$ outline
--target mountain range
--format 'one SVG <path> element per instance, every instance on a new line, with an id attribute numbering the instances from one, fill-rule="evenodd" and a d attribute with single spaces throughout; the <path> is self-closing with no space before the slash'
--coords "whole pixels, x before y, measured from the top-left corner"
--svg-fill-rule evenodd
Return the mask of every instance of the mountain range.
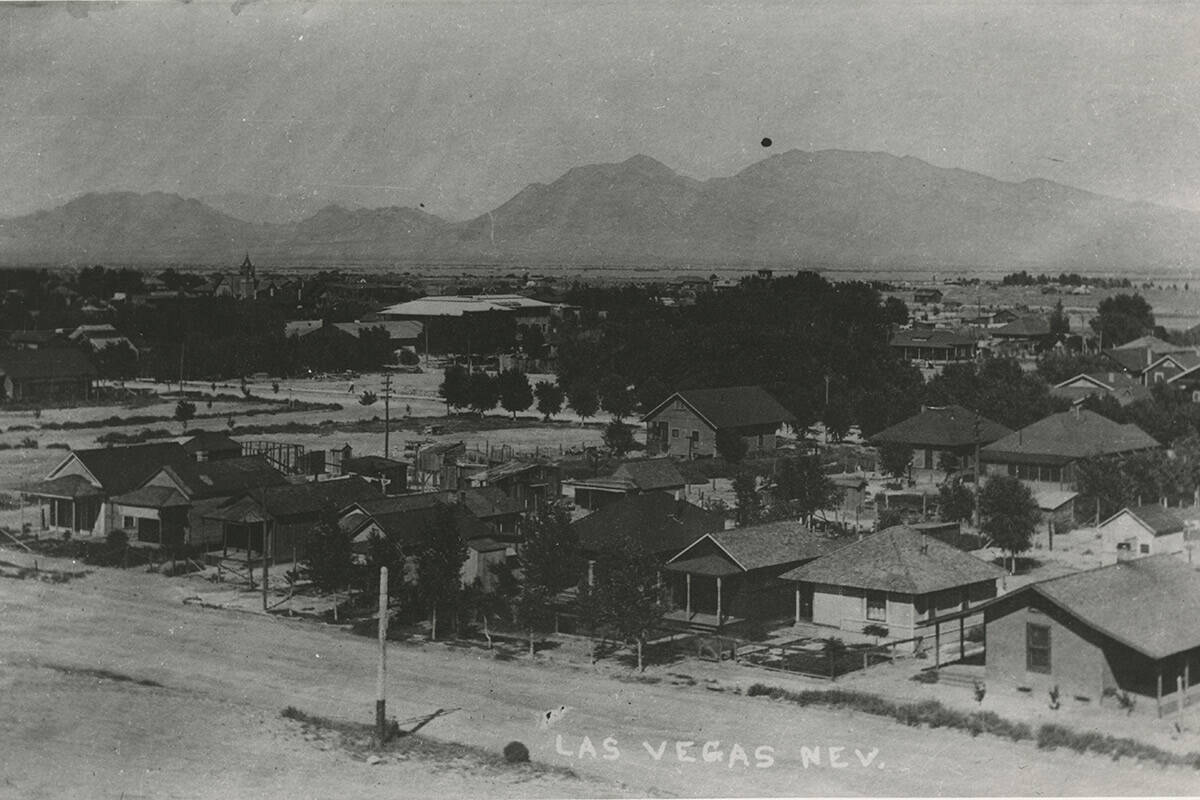
<path id="1" fill-rule="evenodd" d="M 229 194 L 202 201 L 159 192 L 87 193 L 59 207 L 0 221 L 0 264 L 231 264 L 247 252 L 263 266 L 365 263 L 427 265 L 442 263 L 468 264 L 717 266 L 768 265 L 795 267 L 929 268 L 965 272 L 1005 269 L 1094 272 L 1193 271 L 1200 248 L 1200 214 L 1173 208 L 1124 201 L 1044 180 L 1006 182 L 968 171 L 936 167 L 914 158 L 867 152 L 793 150 L 763 159 L 734 175 L 701 181 L 680 174 L 650 157 L 638 155 L 619 163 L 574 167 L 550 184 L 532 183 L 492 211 L 467 221 L 449 221 L 417 209 L 323 207 L 313 213 L 300 201 L 256 202 L 251 194 Z"/>

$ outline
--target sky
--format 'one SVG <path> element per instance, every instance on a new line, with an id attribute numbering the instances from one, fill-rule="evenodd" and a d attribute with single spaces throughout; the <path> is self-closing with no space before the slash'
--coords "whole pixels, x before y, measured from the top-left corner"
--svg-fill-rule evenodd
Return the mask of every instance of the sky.
<path id="1" fill-rule="evenodd" d="M 85 192 L 159 190 L 194 198 L 229 193 L 271 196 L 298 195 L 341 204 L 413 206 L 457 221 L 487 212 L 532 182 L 551 182 L 571 167 L 646 154 L 696 179 L 730 175 L 766 156 L 795 148 L 883 151 L 1008 180 L 1043 178 L 1122 198 L 1200 210 L 1200 3 L 908 2 L 606 2 L 602 0 L 413 2 L 366 0 L 175 2 L 0 4 L 0 216 L 53 207 Z"/>

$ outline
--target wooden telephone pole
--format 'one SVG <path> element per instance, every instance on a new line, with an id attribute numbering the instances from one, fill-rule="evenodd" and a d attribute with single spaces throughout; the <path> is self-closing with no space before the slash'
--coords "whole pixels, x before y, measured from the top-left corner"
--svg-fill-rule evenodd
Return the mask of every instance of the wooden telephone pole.
<path id="1" fill-rule="evenodd" d="M 379 601 L 378 624 L 379 656 L 377 675 L 376 725 L 377 741 L 382 745 L 387 739 L 386 708 L 385 688 L 386 684 L 386 644 L 388 620 L 388 567 L 381 567 L 379 582 Z"/>
<path id="2" fill-rule="evenodd" d="M 385 407 L 384 455 L 384 458 L 390 458 L 390 400 L 392 388 L 392 377 L 389 372 L 385 377 L 383 391 Z"/>

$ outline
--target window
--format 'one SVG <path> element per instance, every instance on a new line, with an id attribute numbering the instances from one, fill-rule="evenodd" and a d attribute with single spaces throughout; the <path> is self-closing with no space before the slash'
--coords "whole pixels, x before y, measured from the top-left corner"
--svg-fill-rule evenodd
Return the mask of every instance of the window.
<path id="1" fill-rule="evenodd" d="M 1139 550 L 1141 554 L 1150 554 L 1150 544 L 1140 544 Z"/>
<path id="2" fill-rule="evenodd" d="M 886 621 L 887 615 L 886 593 L 868 591 L 866 598 L 866 618 L 869 620 L 882 621 Z"/>
<path id="3" fill-rule="evenodd" d="M 1162 383 L 1164 380 L 1164 373 L 1160 372 L 1155 372 L 1154 383 Z"/>
<path id="4" fill-rule="evenodd" d="M 700 430 L 691 430 L 691 441 L 694 443 L 698 443 L 700 439 Z"/>
<path id="5" fill-rule="evenodd" d="M 1200 390 L 1194 390 L 1192 393 L 1192 398 L 1193 402 L 1200 402 Z"/>
<path id="6" fill-rule="evenodd" d="M 134 518 L 130 516 L 124 516 L 123 521 L 123 528 L 127 530 L 134 528 L 135 524 Z"/>
<path id="7" fill-rule="evenodd" d="M 1031 672 L 1050 673 L 1051 669 L 1051 633 L 1050 626 L 1032 623 L 1027 623 L 1027 670 Z"/>
<path id="8" fill-rule="evenodd" d="M 672 429 L 671 432 L 671 437 L 676 439 L 679 438 L 679 429 Z"/>

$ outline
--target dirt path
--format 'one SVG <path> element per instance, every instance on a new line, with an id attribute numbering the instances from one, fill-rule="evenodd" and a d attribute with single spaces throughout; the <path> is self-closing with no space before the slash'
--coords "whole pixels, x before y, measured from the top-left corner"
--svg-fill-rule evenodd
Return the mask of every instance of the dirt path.
<path id="1" fill-rule="evenodd" d="M 383 785 L 417 795 L 783 795 L 1168 794 L 1195 791 L 1197 772 L 1119 763 L 945 731 L 914 730 L 871 716 L 800 709 L 789 704 L 737 696 L 732 680 L 715 691 L 665 681 L 651 685 L 587 667 L 494 660 L 485 652 L 434 645 L 396 645 L 390 650 L 389 713 L 405 721 L 441 712 L 421 730 L 427 736 L 497 751 L 511 739 L 526 742 L 535 761 L 574 768 L 583 783 L 548 776 L 522 782 L 466 767 L 429 772 L 405 761 L 371 767 L 303 740 L 278 712 L 288 704 L 322 716 L 369 721 L 373 710 L 375 651 L 371 641 L 315 624 L 182 605 L 188 583 L 140 573 L 103 570 L 66 584 L 0 579 L 0 718 L 13 722 L 0 727 L 1 795 L 38 796 L 314 796 L 376 796 Z M 161 685 L 156 687 L 63 673 L 62 669 L 100 669 Z M 567 710 L 546 726 L 544 713 L 565 706 Z M 0 560 L 20 562 L 20 554 L 0 550 Z M 652 674 L 687 673 L 685 663 Z"/>

